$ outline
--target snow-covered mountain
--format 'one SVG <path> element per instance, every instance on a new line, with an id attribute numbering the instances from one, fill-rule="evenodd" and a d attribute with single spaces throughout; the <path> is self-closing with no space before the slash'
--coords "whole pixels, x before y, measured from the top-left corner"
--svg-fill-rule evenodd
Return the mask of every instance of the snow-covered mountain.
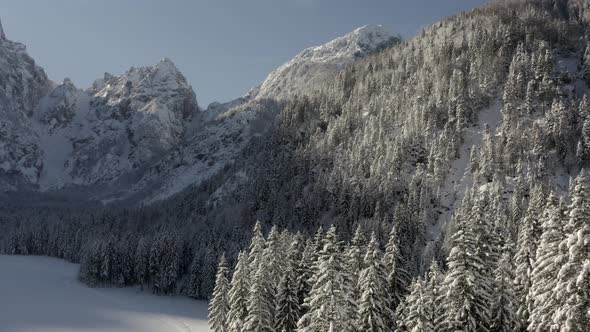
<path id="1" fill-rule="evenodd" d="M 192 120 L 198 110 L 195 94 L 184 77 L 169 59 L 165 59 L 151 67 L 132 68 L 118 78 L 106 73 L 104 78 L 96 81 L 88 91 L 79 90 L 67 79 L 40 101 L 33 118 L 44 152 L 44 168 L 38 181 L 42 189 L 60 188 L 68 184 L 87 185 L 109 182 L 129 173 L 140 170 L 161 157 L 181 141 L 188 123 Z"/>
<path id="2" fill-rule="evenodd" d="M 7 138 L 0 142 L 0 190 L 17 190 L 25 188 L 42 191 L 67 189 L 76 192 L 81 190 L 92 198 L 108 201 L 123 199 L 151 201 L 165 198 L 209 178 L 228 165 L 233 163 L 253 137 L 260 136 L 270 127 L 279 107 L 275 100 L 282 99 L 292 93 L 299 93 L 334 76 L 347 65 L 362 57 L 398 43 L 400 39 L 380 26 L 365 26 L 323 45 L 307 49 L 269 75 L 263 83 L 245 96 L 228 103 L 212 103 L 205 112 L 200 112 L 195 94 L 185 78 L 170 59 L 165 59 L 153 66 L 133 68 L 119 76 L 107 73 L 86 90 L 79 89 L 67 78 L 60 84 L 52 82 L 27 54 L 24 45 L 7 40 L 0 24 L 0 60 L 2 64 L 0 74 L 0 99 L 4 102 L 0 106 L 0 133 Z"/>
<path id="3" fill-rule="evenodd" d="M 379 51 L 401 42 L 401 37 L 390 32 L 380 25 L 368 25 L 359 28 L 344 36 L 335 39 L 323 45 L 308 48 L 270 74 L 255 93 L 256 98 L 281 98 L 301 92 L 322 82 L 332 77 L 346 66 L 358 59 Z"/>

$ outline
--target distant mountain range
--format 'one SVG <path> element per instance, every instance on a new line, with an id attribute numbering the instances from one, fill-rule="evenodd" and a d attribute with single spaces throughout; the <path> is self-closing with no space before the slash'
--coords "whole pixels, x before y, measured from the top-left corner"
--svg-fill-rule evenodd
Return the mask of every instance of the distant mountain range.
<path id="1" fill-rule="evenodd" d="M 0 189 L 5 192 L 15 191 L 58 192 L 70 194 L 79 199 L 107 202 L 125 200 L 150 202 L 171 196 L 189 186 L 199 183 L 234 161 L 253 135 L 269 128 L 259 114 L 260 109 L 272 109 L 272 104 L 332 78 L 345 67 L 358 59 L 399 43 L 401 38 L 378 26 L 365 26 L 323 45 L 307 49 L 269 75 L 265 81 L 245 96 L 224 104 L 212 103 L 206 110 L 199 107 L 195 92 L 170 59 L 164 59 L 153 66 L 130 69 L 119 77 L 107 73 L 86 90 L 79 89 L 67 78 L 61 83 L 53 82 L 28 54 L 24 45 L 9 40 L 0 29 L 0 134 L 6 139 L 0 140 Z"/>

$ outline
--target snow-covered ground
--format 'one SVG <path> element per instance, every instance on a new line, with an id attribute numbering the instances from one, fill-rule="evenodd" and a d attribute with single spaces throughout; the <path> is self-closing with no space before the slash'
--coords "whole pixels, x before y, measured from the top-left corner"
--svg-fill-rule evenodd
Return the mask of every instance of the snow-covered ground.
<path id="1" fill-rule="evenodd" d="M 137 289 L 88 288 L 77 281 L 78 265 L 47 257 L 19 256 L 0 256 L 0 332 L 76 332 L 81 331 L 104 332 L 198 332 L 210 331 L 207 324 L 207 306 L 205 302 L 195 301 L 187 298 L 154 296 L 147 293 L 142 293 Z"/>
<path id="2" fill-rule="evenodd" d="M 431 238 L 437 238 L 441 233 L 443 228 L 451 219 L 453 212 L 459 208 L 462 202 L 466 190 L 472 186 L 472 180 L 470 175 L 466 173 L 469 162 L 472 147 L 480 151 L 482 145 L 483 137 L 483 133 L 486 124 L 494 135 L 501 124 L 501 114 L 502 102 L 497 99 L 489 106 L 479 112 L 477 125 L 466 129 L 463 143 L 460 149 L 460 157 L 452 162 L 450 171 L 441 190 L 441 203 L 444 208 L 436 224 L 431 229 Z"/>

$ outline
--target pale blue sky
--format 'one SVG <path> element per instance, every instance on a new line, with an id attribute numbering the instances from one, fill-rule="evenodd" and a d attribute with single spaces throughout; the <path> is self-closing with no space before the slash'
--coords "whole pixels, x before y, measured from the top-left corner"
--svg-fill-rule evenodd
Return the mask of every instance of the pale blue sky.
<path id="1" fill-rule="evenodd" d="M 195 91 L 200 104 L 204 106 L 213 101 L 226 101 L 241 96 L 264 79 L 268 73 L 307 47 L 321 44 L 366 24 L 380 24 L 406 38 L 412 37 L 423 27 L 450 15 L 479 6 L 488 1 L 482 0 L 195 0 L 1 0 L 0 15 L 8 38 L 25 43 L 34 59 L 46 70 L 51 79 L 59 81 L 68 76 L 80 87 L 85 88 L 106 71 L 115 74 L 120 74 L 132 66 L 150 65 L 165 57 L 171 58 L 188 79 Z"/>

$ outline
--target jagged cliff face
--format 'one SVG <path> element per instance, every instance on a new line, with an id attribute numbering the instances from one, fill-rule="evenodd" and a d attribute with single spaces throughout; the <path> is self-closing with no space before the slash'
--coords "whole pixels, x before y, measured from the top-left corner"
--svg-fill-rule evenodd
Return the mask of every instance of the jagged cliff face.
<path id="1" fill-rule="evenodd" d="M 148 167 L 182 141 L 187 127 L 199 109 L 194 92 L 178 69 L 168 58 L 152 67 L 133 68 L 118 77 L 107 74 L 86 91 L 78 89 L 68 78 L 61 84 L 52 83 L 43 71 L 27 53 L 24 45 L 8 40 L 0 26 L 0 162 L 0 190 L 16 190 L 25 188 L 58 189 L 73 185 L 86 186 L 109 183 L 122 177 Z"/>
<path id="2" fill-rule="evenodd" d="M 52 84 L 48 79 L 43 69 L 37 66 L 32 58 L 28 56 L 24 45 L 8 40 L 0 24 L 0 175 L 0 190 L 7 190 L 14 189 L 25 184 L 36 182 L 43 167 L 42 152 L 39 147 L 39 141 L 30 121 L 30 118 L 37 103 L 50 89 Z"/>
<path id="3" fill-rule="evenodd" d="M 39 183 L 42 188 L 55 189 L 71 184 L 84 185 L 107 183 L 131 172 L 139 171 L 160 158 L 179 143 L 182 139 L 187 125 L 199 110 L 195 95 L 183 76 L 169 59 L 164 59 L 154 67 L 133 68 L 119 77 L 106 74 L 104 79 L 97 81 L 89 91 L 78 90 L 67 79 L 42 100 L 37 109 L 36 122 L 39 134 L 43 139 L 46 162 Z"/>

